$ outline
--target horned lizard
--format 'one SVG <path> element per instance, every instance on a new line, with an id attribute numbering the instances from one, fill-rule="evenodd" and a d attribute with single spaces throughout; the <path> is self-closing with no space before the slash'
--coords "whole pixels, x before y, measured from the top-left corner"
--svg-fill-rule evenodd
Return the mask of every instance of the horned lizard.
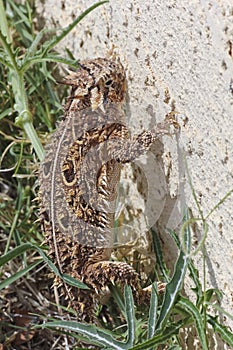
<path id="1" fill-rule="evenodd" d="M 39 179 L 40 185 L 41 215 L 43 230 L 50 248 L 50 256 L 60 271 L 84 282 L 91 289 L 83 290 L 69 286 L 57 277 L 56 282 L 69 305 L 77 311 L 78 319 L 82 321 L 93 322 L 97 304 L 111 283 L 123 285 L 130 284 L 138 301 L 143 294 L 137 274 L 131 266 L 124 262 L 116 262 L 110 261 L 113 244 L 113 234 L 115 203 L 121 168 L 124 163 L 132 161 L 141 154 L 147 151 L 153 142 L 162 135 L 168 133 L 169 124 L 175 121 L 168 120 L 151 131 L 145 131 L 131 139 L 125 123 L 125 115 L 124 108 L 126 92 L 126 77 L 124 69 L 121 63 L 110 59 L 101 58 L 80 62 L 77 72 L 72 72 L 64 79 L 64 83 L 72 87 L 71 94 L 65 107 L 64 118 L 59 127 L 52 137 L 50 144 L 46 147 L 47 153 L 44 161 L 41 166 Z"/>

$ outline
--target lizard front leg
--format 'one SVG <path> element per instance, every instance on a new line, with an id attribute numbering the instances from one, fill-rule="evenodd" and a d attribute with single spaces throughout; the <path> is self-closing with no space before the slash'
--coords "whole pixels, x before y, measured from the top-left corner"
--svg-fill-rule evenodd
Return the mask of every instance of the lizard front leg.
<path id="1" fill-rule="evenodd" d="M 120 163 L 127 163 L 133 161 L 141 155 L 146 153 L 154 142 L 164 135 L 172 135 L 169 129 L 172 124 L 175 129 L 179 129 L 179 125 L 176 120 L 167 115 L 163 123 L 158 124 L 149 131 L 144 131 L 136 136 L 132 138 L 117 140 L 111 140 L 108 146 L 111 154 L 111 157 L 116 160 Z"/>

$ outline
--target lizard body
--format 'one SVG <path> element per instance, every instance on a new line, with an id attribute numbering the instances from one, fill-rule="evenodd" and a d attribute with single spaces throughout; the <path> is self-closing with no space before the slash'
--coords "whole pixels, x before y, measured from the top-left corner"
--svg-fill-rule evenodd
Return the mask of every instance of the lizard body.
<path id="1" fill-rule="evenodd" d="M 122 63 L 103 58 L 98 58 L 81 62 L 77 71 L 69 74 L 64 83 L 72 86 L 71 94 L 65 107 L 64 119 L 57 130 L 53 135 L 50 143 L 47 147 L 47 154 L 40 168 L 40 194 L 42 227 L 50 248 L 50 256 L 61 273 L 65 273 L 84 282 L 91 290 L 83 290 L 68 286 L 58 278 L 57 283 L 71 307 L 77 311 L 79 320 L 90 322 L 94 321 L 94 312 L 100 298 L 97 296 L 104 294 L 111 283 L 124 285 L 129 283 L 139 300 L 143 292 L 140 287 L 138 276 L 131 266 L 123 262 L 116 262 L 110 261 L 113 236 L 115 203 L 121 168 L 124 163 L 129 162 L 148 150 L 152 143 L 160 136 L 167 133 L 167 128 L 172 121 L 167 121 L 161 126 L 151 131 L 145 131 L 131 139 L 126 125 L 124 108 L 126 92 L 126 77 Z"/>

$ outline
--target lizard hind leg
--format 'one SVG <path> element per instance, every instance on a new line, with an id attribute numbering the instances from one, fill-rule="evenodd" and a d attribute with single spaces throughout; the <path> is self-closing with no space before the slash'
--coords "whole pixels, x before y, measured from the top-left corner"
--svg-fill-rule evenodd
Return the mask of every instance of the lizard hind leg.
<path id="1" fill-rule="evenodd" d="M 89 278 L 89 285 L 98 290 L 104 291 L 106 288 L 106 286 L 110 286 L 111 284 L 120 286 L 123 293 L 124 285 L 130 285 L 131 287 L 137 304 L 141 304 L 150 299 L 150 294 L 152 293 L 146 291 L 144 292 L 140 285 L 139 277 L 136 271 L 128 264 L 123 262 L 101 261 L 102 262 L 97 262 L 88 266 L 87 271 Z"/>

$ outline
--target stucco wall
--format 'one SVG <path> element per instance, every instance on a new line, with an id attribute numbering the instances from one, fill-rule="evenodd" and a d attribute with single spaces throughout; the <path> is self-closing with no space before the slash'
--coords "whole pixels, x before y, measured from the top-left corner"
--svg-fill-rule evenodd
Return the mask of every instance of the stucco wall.
<path id="1" fill-rule="evenodd" d="M 176 110 L 182 133 L 177 136 L 163 138 L 163 144 L 157 143 L 157 152 L 148 154 L 147 160 L 143 159 L 132 166 L 127 166 L 122 178 L 121 192 L 127 195 L 125 201 L 125 218 L 128 223 L 125 229 L 124 238 L 130 233 L 134 240 L 150 226 L 159 218 L 157 225 L 175 228 L 181 220 L 181 208 L 187 204 L 191 208 L 193 215 L 197 215 L 197 208 L 188 183 L 184 160 L 186 155 L 191 179 L 196 192 L 199 204 L 204 216 L 233 188 L 233 61 L 233 1 L 202 0 L 164 1 L 115 0 L 100 7 L 86 17 L 73 31 L 69 38 L 61 44 L 67 46 L 78 59 L 104 56 L 113 47 L 127 70 L 128 84 L 130 100 L 129 125 L 133 133 L 151 127 L 163 119 L 166 113 Z M 219 288 L 223 294 L 222 308 L 232 313 L 233 283 L 233 216 L 232 195 L 208 218 L 209 229 L 206 242 L 207 287 Z M 38 0 L 37 4 L 38 10 L 46 20 L 49 28 L 55 24 L 64 27 L 85 9 L 95 2 L 76 0 L 49 0 L 42 3 Z M 165 236 L 162 237 L 167 253 L 168 262 L 175 258 L 174 243 Z M 151 219 L 144 219 L 144 202 L 137 192 L 143 193 L 147 199 L 147 213 Z M 202 277 L 203 255 L 199 253 L 195 258 Z M 196 230 L 194 240 L 199 241 L 201 231 Z M 136 185 L 135 176 L 139 181 Z"/>

